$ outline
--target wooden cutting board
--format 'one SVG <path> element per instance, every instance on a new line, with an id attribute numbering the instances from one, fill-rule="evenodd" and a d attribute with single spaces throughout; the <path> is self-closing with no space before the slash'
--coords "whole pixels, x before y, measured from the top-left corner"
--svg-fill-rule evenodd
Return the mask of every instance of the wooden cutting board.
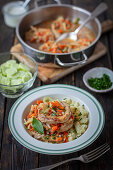
<path id="1" fill-rule="evenodd" d="M 67 68 L 56 68 L 55 69 L 54 64 L 49 63 L 49 64 L 38 63 L 38 74 L 37 76 L 46 84 L 54 83 L 56 81 L 73 72 L 74 71 L 83 67 L 90 63 L 91 63 L 106 54 L 107 50 L 107 49 L 104 44 L 99 41 L 97 44 L 93 53 L 87 61 L 87 62 L 81 65 L 79 65 Z M 113 22 L 109 20 L 102 22 L 102 33 L 104 33 L 112 29 L 113 29 Z M 19 44 L 17 40 L 14 42 L 14 46 L 11 48 L 11 52 L 24 52 L 22 48 L 21 44 Z"/>

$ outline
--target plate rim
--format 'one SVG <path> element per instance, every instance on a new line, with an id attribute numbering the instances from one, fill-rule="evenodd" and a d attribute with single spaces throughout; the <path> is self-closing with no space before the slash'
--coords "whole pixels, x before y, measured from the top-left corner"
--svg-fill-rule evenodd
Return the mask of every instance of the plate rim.
<path id="1" fill-rule="evenodd" d="M 84 148 L 85 148 L 95 141 L 98 138 L 102 131 L 104 127 L 105 122 L 105 118 L 104 111 L 99 101 L 91 94 L 85 90 L 75 86 L 62 84 L 54 84 L 50 85 L 46 85 L 32 89 L 27 92 L 16 100 L 14 104 L 12 106 L 10 110 L 8 118 L 8 122 L 9 128 L 12 134 L 17 141 L 25 147 L 33 151 L 45 154 L 54 155 L 58 155 L 67 154 L 81 150 Z M 26 142 L 18 133 L 19 132 L 15 131 L 15 127 L 11 126 L 10 120 L 11 116 L 12 113 L 14 118 L 14 116 L 13 111 L 14 113 L 17 106 L 18 108 L 18 106 L 25 98 L 33 93 L 36 93 L 38 91 L 47 89 L 50 88 L 65 88 L 74 90 L 78 90 L 81 94 L 82 93 L 88 97 L 93 101 L 96 106 L 98 110 L 98 112 L 100 112 L 101 109 L 101 113 L 99 113 L 101 115 L 102 113 L 103 117 L 102 122 L 99 122 L 98 126 L 100 128 L 101 126 L 101 128 L 98 132 L 98 128 L 96 130 L 94 134 L 89 139 L 90 142 L 86 141 L 83 143 L 82 144 L 83 146 L 86 142 L 86 145 L 81 147 L 78 147 L 81 145 L 77 145 L 78 149 L 77 150 L 76 146 L 72 148 L 63 149 L 61 153 L 50 153 L 54 151 L 56 151 L 57 152 L 62 150 L 53 150 L 40 148 L 36 149 L 32 148 L 35 146 L 27 146 L 31 144 L 29 142 L 26 146 L 26 144 L 24 144 Z M 97 107 L 99 104 L 100 109 Z M 91 140 L 92 139 L 95 135 L 95 138 Z M 23 141 L 22 143 L 23 140 L 24 142 L 23 144 Z M 14 108 L 14 112 L 13 110 Z M 96 134 L 97 132 L 97 136 Z M 19 137 L 17 136 L 19 135 Z M 22 140 L 21 142 L 21 140 L 21 138 Z"/>

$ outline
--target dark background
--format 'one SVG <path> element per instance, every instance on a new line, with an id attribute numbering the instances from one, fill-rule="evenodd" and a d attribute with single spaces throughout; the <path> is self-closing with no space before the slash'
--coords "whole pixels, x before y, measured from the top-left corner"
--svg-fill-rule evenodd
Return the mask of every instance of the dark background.
<path id="1" fill-rule="evenodd" d="M 76 71 L 55 83 L 62 84 L 67 84 L 76 86 L 84 89 L 88 91 L 99 100 L 105 112 L 105 125 L 103 130 L 101 134 L 97 140 L 92 144 L 86 148 L 78 152 L 66 155 L 54 156 L 39 154 L 31 151 L 25 148 L 16 141 L 13 137 L 9 130 L 8 123 L 8 117 L 9 111 L 16 99 L 8 99 L 4 97 L 0 94 L 0 146 L 1 152 L 0 157 L 1 159 L 0 166 L 2 170 L 30 170 L 28 169 L 44 166 L 58 162 L 69 158 L 78 156 L 87 152 L 97 147 L 106 142 L 110 144 L 111 150 L 97 160 L 91 163 L 87 164 L 82 163 L 77 161 L 66 165 L 55 169 L 62 170 L 75 170 L 73 169 L 80 170 L 113 170 L 113 91 L 105 94 L 98 94 L 94 93 L 85 87 L 82 80 L 82 77 L 85 72 L 90 69 L 97 66 L 111 68 L 109 69 L 113 70 L 113 31 L 111 31 L 101 36 L 101 40 L 106 46 L 108 50 L 107 54 L 98 60 Z M 2 7 L 11 0 L 0 0 L 0 52 L 4 52 L 9 51 L 14 42 L 15 34 L 15 30 L 6 26 L 3 19 L 2 12 Z M 108 11 L 99 17 L 100 21 L 105 21 L 103 20 L 109 19 L 113 20 L 113 0 L 103 0 L 105 1 L 99 0 L 62 0 L 62 3 L 70 4 L 74 5 L 79 6 L 88 10 L 91 11 L 101 2 L 106 2 L 109 8 Z M 44 84 L 37 78 L 35 82 L 33 87 L 38 87 Z M 42 4 L 47 4 L 54 1 L 47 0 L 40 3 Z M 31 0 L 31 6 L 33 6 L 33 0 Z"/>

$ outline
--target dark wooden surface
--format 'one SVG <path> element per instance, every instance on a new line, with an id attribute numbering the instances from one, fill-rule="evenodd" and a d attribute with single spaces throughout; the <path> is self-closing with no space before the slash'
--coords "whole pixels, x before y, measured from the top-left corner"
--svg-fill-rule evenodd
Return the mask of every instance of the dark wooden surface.
<path id="1" fill-rule="evenodd" d="M 0 94 L 0 147 L 1 151 L 0 156 L 1 161 L 0 162 L 0 168 L 3 170 L 29 170 L 33 168 L 44 166 L 58 162 L 69 158 L 78 156 L 91 150 L 99 146 L 105 142 L 107 142 L 110 144 L 111 150 L 97 160 L 93 162 L 88 164 L 84 164 L 80 162 L 74 162 L 57 168 L 55 169 L 62 170 L 75 170 L 73 169 L 80 170 L 113 170 L 113 91 L 109 93 L 105 94 L 98 94 L 94 93 L 87 89 L 83 83 L 82 78 L 83 74 L 88 70 L 96 66 L 104 66 L 113 70 L 113 31 L 110 32 L 105 34 L 101 37 L 101 41 L 107 46 L 108 50 L 107 54 L 100 59 L 91 64 L 86 66 L 80 70 L 76 71 L 62 79 L 56 82 L 56 83 L 73 85 L 84 89 L 88 91 L 99 100 L 105 112 L 105 125 L 103 130 L 101 134 L 97 140 L 92 144 L 86 148 L 78 152 L 66 155 L 56 156 L 45 155 L 33 152 L 25 148 L 16 141 L 13 137 L 9 129 L 8 124 L 8 115 L 11 108 L 16 99 L 8 99 L 4 97 Z M 4 23 L 1 9 L 2 9 L 3 5 L 11 0 L 0 0 L 0 52 L 9 51 L 13 43 L 15 34 L 15 30 L 6 26 Z M 86 9 L 90 11 L 94 9 L 102 0 L 62 0 L 63 3 L 72 4 Z M 109 18 L 113 20 L 113 0 L 103 0 L 108 4 L 109 10 L 98 18 L 102 21 Z M 38 78 L 34 84 L 32 88 L 41 86 L 43 84 Z M 54 1 L 51 0 L 45 1 L 40 4 L 47 4 Z"/>

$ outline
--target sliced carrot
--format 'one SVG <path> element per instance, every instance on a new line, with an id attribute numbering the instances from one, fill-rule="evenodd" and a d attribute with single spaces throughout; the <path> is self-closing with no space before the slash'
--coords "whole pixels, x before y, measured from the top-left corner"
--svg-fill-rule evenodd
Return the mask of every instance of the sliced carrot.
<path id="1" fill-rule="evenodd" d="M 36 39 L 37 38 L 33 38 L 29 41 L 33 43 Z"/>
<path id="2" fill-rule="evenodd" d="M 52 105 L 56 107 L 61 110 L 64 110 L 64 107 L 57 101 L 53 102 L 51 102 Z M 58 107 L 59 107 L 60 108 L 58 108 Z"/>
<path id="3" fill-rule="evenodd" d="M 52 127 L 52 132 L 56 132 L 54 131 L 58 130 L 58 126 L 56 125 Z"/>
<path id="4" fill-rule="evenodd" d="M 68 142 L 68 136 L 65 141 L 66 142 Z"/>
<path id="5" fill-rule="evenodd" d="M 58 137 L 56 140 L 56 142 L 58 142 L 62 141 L 62 137 Z"/>
<path id="6" fill-rule="evenodd" d="M 71 45 L 71 48 L 76 48 L 78 46 L 74 45 Z"/>
<path id="7" fill-rule="evenodd" d="M 59 113 L 63 113 L 61 112 L 63 111 L 57 108 L 57 110 Z"/>
<path id="8" fill-rule="evenodd" d="M 58 30 L 59 33 L 63 33 L 63 30 L 61 29 Z"/>
<path id="9" fill-rule="evenodd" d="M 36 34 L 39 36 L 43 36 L 46 32 L 40 32 Z"/>
<path id="10" fill-rule="evenodd" d="M 47 46 L 43 46 L 43 50 L 47 49 Z"/>
<path id="11" fill-rule="evenodd" d="M 59 53 L 63 53 L 60 49 L 59 52 Z"/>
<path id="12" fill-rule="evenodd" d="M 30 117 L 36 117 L 36 114 L 32 114 L 30 115 L 28 116 Z"/>
<path id="13" fill-rule="evenodd" d="M 41 100 L 37 100 L 37 104 L 40 105 L 38 104 L 43 103 L 43 101 Z"/>
<path id="14" fill-rule="evenodd" d="M 55 47 L 48 50 L 51 52 L 56 53 L 57 53 L 57 48 Z"/>
<path id="15" fill-rule="evenodd" d="M 36 115 L 38 113 L 37 109 L 37 105 L 35 105 L 35 111 L 34 111 Z"/>
<path id="16" fill-rule="evenodd" d="M 69 118 L 73 118 L 71 119 L 74 120 L 74 115 L 73 115 Z"/>
<path id="17" fill-rule="evenodd" d="M 35 129 L 31 128 L 30 131 L 33 131 Z"/>
<path id="18" fill-rule="evenodd" d="M 49 38 L 50 37 L 46 36 L 46 40 L 45 41 L 47 42 Z"/>
<path id="19" fill-rule="evenodd" d="M 67 137 L 68 134 L 69 133 L 65 131 L 64 133 Z"/>
<path id="20" fill-rule="evenodd" d="M 62 49 L 66 47 L 66 45 L 61 44 L 59 45 L 60 49 Z"/>

